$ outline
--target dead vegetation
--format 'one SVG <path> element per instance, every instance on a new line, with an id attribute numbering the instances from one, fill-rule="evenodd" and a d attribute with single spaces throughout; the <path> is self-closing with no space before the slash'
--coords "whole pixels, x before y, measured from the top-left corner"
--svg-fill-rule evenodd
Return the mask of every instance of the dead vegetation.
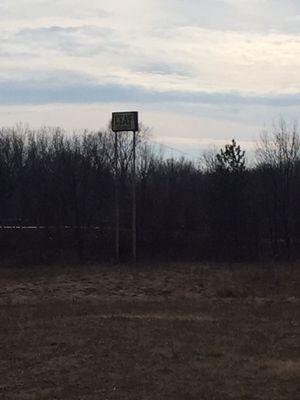
<path id="1" fill-rule="evenodd" d="M 0 399 L 91 399 L 258 399 L 297 399 L 300 391 L 299 349 L 300 319 L 299 302 L 300 284 L 298 267 L 247 266 L 177 265 L 122 267 L 99 266 L 66 268 L 42 268 L 31 270 L 4 269 L 0 271 Z"/>

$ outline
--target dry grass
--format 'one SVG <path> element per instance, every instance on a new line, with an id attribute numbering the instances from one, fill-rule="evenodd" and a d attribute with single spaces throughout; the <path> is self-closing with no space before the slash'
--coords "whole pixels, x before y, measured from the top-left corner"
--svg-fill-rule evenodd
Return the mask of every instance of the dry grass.
<path id="1" fill-rule="evenodd" d="M 146 399 L 252 399 L 297 399 L 300 393 L 299 306 L 300 281 L 299 269 L 248 266 L 220 267 L 194 264 L 185 266 L 177 265 L 126 267 L 95 266 L 86 268 L 41 268 L 29 271 L 8 269 L 0 271 L 0 399 L 76 400 Z"/>

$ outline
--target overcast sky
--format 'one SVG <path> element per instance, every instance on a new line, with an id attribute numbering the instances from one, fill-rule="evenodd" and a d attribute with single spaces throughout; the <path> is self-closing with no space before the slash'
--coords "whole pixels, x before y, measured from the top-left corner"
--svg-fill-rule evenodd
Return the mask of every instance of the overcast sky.
<path id="1" fill-rule="evenodd" d="M 112 111 L 139 110 L 142 123 L 152 128 L 153 139 L 192 153 L 211 145 L 219 146 L 234 137 L 245 147 L 250 148 L 263 128 L 281 116 L 289 120 L 298 118 L 300 106 L 300 0 L 75 0 L 0 0 L 0 125 L 11 125 L 21 121 L 33 126 L 46 125 L 58 125 L 69 129 L 106 128 Z"/>

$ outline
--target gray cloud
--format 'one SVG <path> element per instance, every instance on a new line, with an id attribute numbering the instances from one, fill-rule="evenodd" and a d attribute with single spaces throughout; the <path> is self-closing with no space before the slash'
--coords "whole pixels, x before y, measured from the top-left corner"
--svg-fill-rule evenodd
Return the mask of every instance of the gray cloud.
<path id="1" fill-rule="evenodd" d="M 13 19 L 23 19 L 34 20 L 45 16 L 52 17 L 62 16 L 81 19 L 89 17 L 104 18 L 109 16 L 110 12 L 106 10 L 105 1 L 101 5 L 101 0 L 96 2 L 92 0 L 87 0 L 84 2 L 81 0 L 50 0 L 52 1 L 44 0 L 2 0 L 0 7 L 1 12 L 0 19 L 5 20 L 8 18 Z"/>
<path id="2" fill-rule="evenodd" d="M 212 92 L 198 91 L 194 92 L 186 91 L 164 91 L 148 90 L 135 86 L 112 84 L 101 85 L 93 82 L 88 76 L 61 71 L 60 75 L 58 74 L 49 74 L 47 78 L 41 76 L 39 80 L 32 80 L 20 82 L 0 82 L 0 104 L 4 105 L 15 104 L 43 104 L 60 102 L 65 103 L 121 102 L 150 103 L 164 103 L 207 104 L 217 106 L 233 107 L 234 113 L 242 106 L 253 106 L 288 107 L 300 105 L 300 94 L 254 95 L 249 95 L 236 92 L 210 93 Z"/>
<path id="3" fill-rule="evenodd" d="M 103 28 L 91 26 L 72 27 L 54 26 L 43 28 L 30 28 L 22 29 L 11 37 L 11 41 L 18 43 L 24 43 L 30 48 L 38 46 L 44 49 L 51 49 L 65 54 L 71 56 L 91 56 L 104 51 L 105 50 L 120 46 L 114 36 L 113 31 L 107 28 Z"/>
<path id="4" fill-rule="evenodd" d="M 148 73 L 152 74 L 165 75 L 170 75 L 174 74 L 184 76 L 193 76 L 194 74 L 190 71 L 188 70 L 187 66 L 173 63 L 167 63 L 156 61 L 158 62 L 152 62 L 150 61 L 148 62 L 135 67 L 133 70 L 136 72 Z"/>
<path id="5" fill-rule="evenodd" d="M 272 31 L 291 32 L 300 32 L 299 15 L 300 17 L 300 2 L 293 0 L 287 0 L 283 1 L 279 0 L 217 0 L 189 0 L 188 5 L 186 1 L 179 0 L 165 0 L 163 7 L 176 10 L 174 20 L 178 25 L 195 26 L 199 26 L 207 29 L 252 32 L 268 32 Z"/>
<path id="6" fill-rule="evenodd" d="M 147 14 L 151 13 L 152 20 L 164 22 L 164 28 L 179 26 L 199 26 L 210 29 L 226 30 L 259 31 L 266 32 L 274 30 L 289 32 L 300 32 L 299 24 L 300 8 L 299 1 L 293 0 L 247 0 L 191 0 L 187 1 L 179 0 L 153 0 L 149 2 L 145 0 L 139 0 L 140 10 L 145 9 Z M 76 19 L 91 18 L 102 18 L 113 17 L 119 9 L 124 10 L 121 6 L 121 1 L 113 0 L 109 2 L 105 0 L 88 0 L 84 2 L 80 0 L 26 0 L 2 0 L 0 7 L 0 20 L 15 19 L 23 19 L 34 20 L 45 16 L 52 17 L 63 16 Z M 135 22 L 139 25 L 146 19 L 145 15 Z M 130 2 L 127 8 L 137 8 L 137 4 Z"/>
<path id="7" fill-rule="evenodd" d="M 18 56 L 31 57 L 29 56 L 40 58 L 41 52 L 52 60 L 55 56 L 74 57 L 90 59 L 100 56 L 106 61 L 113 60 L 115 56 L 120 59 L 134 52 L 134 44 L 122 40 L 113 28 L 90 25 L 74 26 L 68 26 L 52 25 L 54 26 L 31 28 L 24 28 L 14 33 L 4 35 L 0 47 L 0 57 L 8 56 L 13 58 Z M 26 73 L 26 65 L 24 65 L 24 72 Z M 119 60 L 115 61 L 116 65 Z M 94 62 L 99 63 L 99 60 Z"/>

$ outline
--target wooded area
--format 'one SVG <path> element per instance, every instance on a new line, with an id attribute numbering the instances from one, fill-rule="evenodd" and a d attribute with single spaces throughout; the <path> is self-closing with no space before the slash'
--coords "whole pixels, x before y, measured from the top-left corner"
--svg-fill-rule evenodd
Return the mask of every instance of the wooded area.
<path id="1" fill-rule="evenodd" d="M 262 134 L 258 146 L 256 164 L 247 168 L 244 151 L 234 140 L 216 153 L 204 156 L 201 164 L 184 159 L 164 158 L 153 146 L 141 132 L 138 136 L 137 155 L 137 225 L 138 259 L 160 258 L 221 261 L 230 260 L 255 260 L 269 258 L 298 258 L 300 251 L 300 141 L 297 126 L 281 121 L 267 133 Z M 110 132 L 88 132 L 71 135 L 58 128 L 43 128 L 35 130 L 18 126 L 0 129 L 0 256 L 2 261 L 41 262 L 64 260 L 97 261 L 114 259 L 114 135 Z M 120 195 L 121 243 L 121 259 L 126 261 L 130 258 L 131 246 L 131 134 L 120 132 L 118 170 Z"/>

